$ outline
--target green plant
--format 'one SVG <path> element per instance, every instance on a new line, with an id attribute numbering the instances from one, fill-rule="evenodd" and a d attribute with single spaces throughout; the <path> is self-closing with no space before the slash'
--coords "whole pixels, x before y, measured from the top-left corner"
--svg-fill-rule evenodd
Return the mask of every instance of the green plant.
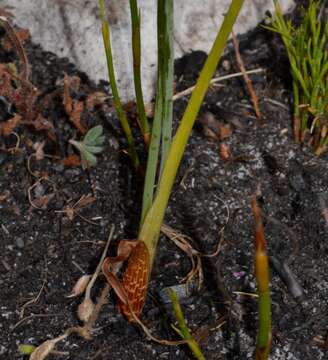
<path id="1" fill-rule="evenodd" d="M 150 139 L 150 126 L 146 114 L 145 107 L 143 99 L 143 95 L 141 81 L 141 47 L 140 24 L 140 14 L 138 8 L 137 0 L 130 0 L 130 7 L 132 30 L 132 43 L 133 61 L 134 81 L 136 100 L 137 107 L 138 113 L 138 121 L 142 135 L 143 135 L 145 143 L 148 147 Z"/>
<path id="2" fill-rule="evenodd" d="M 121 303 L 120 308 L 129 320 L 140 323 L 139 316 L 141 312 L 147 291 L 148 283 L 156 251 L 161 226 L 179 165 L 181 160 L 195 120 L 216 68 L 235 21 L 243 4 L 244 0 L 233 0 L 229 8 L 196 84 L 175 136 L 171 141 L 172 122 L 173 68 L 173 55 L 172 51 L 173 35 L 173 0 L 158 0 L 158 71 L 157 92 L 154 121 L 152 126 L 145 180 L 143 204 L 139 233 L 137 241 L 126 241 L 120 243 L 117 258 L 107 258 L 103 265 L 103 272 L 116 291 Z M 124 274 L 121 287 L 112 270 L 127 257 L 129 257 L 128 265 Z M 102 11 L 102 27 L 108 30 L 103 31 L 103 36 L 109 37 L 109 25 L 104 19 L 104 0 L 99 0 Z M 105 48 L 110 42 L 104 38 Z M 159 175 L 157 171 L 158 165 L 160 165 Z M 112 64 L 112 57 L 107 57 Z M 109 54 L 108 48 L 105 54 Z M 162 143 L 161 153 L 159 150 Z"/>
<path id="3" fill-rule="evenodd" d="M 267 253 L 267 247 L 265 239 L 261 213 L 261 211 L 257 204 L 255 195 L 252 201 L 252 208 L 255 220 L 255 273 L 258 289 L 258 335 L 255 355 L 257 360 L 267 360 L 269 356 L 272 341 L 271 326 L 271 300 L 269 284 L 269 261 Z"/>
<path id="4" fill-rule="evenodd" d="M 97 159 L 95 155 L 103 151 L 103 147 L 102 147 L 105 138 L 103 134 L 103 126 L 99 125 L 92 128 L 87 132 L 82 141 L 77 141 L 72 139 L 68 141 L 79 151 L 81 155 L 81 159 L 83 168 L 88 168 L 97 165 Z"/>
<path id="5" fill-rule="evenodd" d="M 136 169 L 138 169 L 140 164 L 138 155 L 135 148 L 134 140 L 131 128 L 124 110 L 122 104 L 117 86 L 115 75 L 111 45 L 110 28 L 108 23 L 105 17 L 105 8 L 103 0 L 99 0 L 99 5 L 101 21 L 102 29 L 103 40 L 104 44 L 107 63 L 108 71 L 109 78 L 113 96 L 114 105 L 127 140 L 129 148 L 129 154 L 131 158 L 133 164 Z"/>
<path id="6" fill-rule="evenodd" d="M 294 135 L 297 141 L 303 142 L 307 133 L 311 135 L 311 142 L 317 155 L 319 155 L 326 151 L 328 146 L 328 41 L 328 22 L 319 20 L 319 11 L 320 1 L 310 0 L 308 8 L 303 10 L 303 19 L 299 26 L 294 26 L 291 20 L 286 21 L 283 16 L 278 1 L 275 0 L 275 17 L 271 18 L 272 22 L 267 28 L 280 34 L 287 52 L 292 74 L 293 82 L 294 118 Z"/>
<path id="7" fill-rule="evenodd" d="M 201 351 L 201 350 L 198 344 L 195 339 L 191 335 L 185 320 L 184 315 L 178 300 L 178 297 L 175 291 L 170 289 L 169 292 L 170 299 L 172 303 L 172 305 L 176 319 L 177 319 L 179 327 L 178 328 L 173 325 L 172 326 L 175 331 L 185 340 L 189 340 L 188 341 L 187 343 L 195 358 L 199 360 L 205 360 L 205 358 Z"/>

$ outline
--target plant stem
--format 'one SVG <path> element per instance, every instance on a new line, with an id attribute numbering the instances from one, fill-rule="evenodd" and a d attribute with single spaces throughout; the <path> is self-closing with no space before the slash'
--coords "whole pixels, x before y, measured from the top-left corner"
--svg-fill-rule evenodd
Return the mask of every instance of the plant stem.
<path id="1" fill-rule="evenodd" d="M 112 91 L 114 104 L 122 127 L 126 137 L 129 147 L 129 154 L 134 166 L 137 170 L 139 167 L 139 160 L 138 155 L 135 148 L 133 135 L 128 121 L 121 102 L 119 93 L 116 82 L 111 46 L 110 33 L 110 29 L 109 24 L 106 20 L 105 15 L 104 0 L 99 0 L 99 5 L 102 28 L 103 41 L 105 49 L 108 71 L 109 78 Z"/>
<path id="2" fill-rule="evenodd" d="M 174 328 L 184 340 L 188 340 L 188 342 L 187 343 L 195 358 L 199 360 L 205 360 L 205 358 L 198 344 L 195 339 L 194 339 L 190 333 L 185 320 L 183 312 L 179 303 L 177 295 L 175 291 L 171 289 L 169 289 L 169 295 L 175 315 L 179 325 L 179 329 L 178 329 L 174 327 Z"/>
<path id="3" fill-rule="evenodd" d="M 156 250 L 157 243 L 160 231 L 160 227 L 162 223 L 172 187 L 177 173 L 178 168 L 194 123 L 204 97 L 217 66 L 219 60 L 232 29 L 234 23 L 244 2 L 243 0 L 233 0 L 227 13 L 203 68 L 191 97 L 176 134 L 173 140 L 162 172 L 156 197 L 150 209 L 147 214 L 139 233 L 139 239 L 145 242 L 150 254 L 151 264 L 152 264 Z"/>
<path id="4" fill-rule="evenodd" d="M 264 234 L 261 212 L 257 204 L 255 195 L 252 201 L 252 208 L 255 220 L 255 272 L 258 288 L 258 315 L 259 319 L 258 330 L 258 335 L 256 349 L 256 360 L 267 360 L 270 352 L 272 339 L 271 328 L 271 299 L 269 285 L 269 262 L 267 254 L 267 247 Z"/>
<path id="5" fill-rule="evenodd" d="M 162 170 L 164 166 L 171 143 L 172 137 L 173 100 L 173 88 L 174 66 L 173 32 L 174 4 L 173 0 L 159 0 L 158 6 L 160 11 L 158 18 L 158 28 L 160 35 L 158 38 L 158 46 L 159 50 L 158 55 L 160 69 L 163 97 L 162 101 L 163 103 L 161 118 L 162 130 L 162 148 L 160 169 Z"/>
<path id="6" fill-rule="evenodd" d="M 148 121 L 145 110 L 142 87 L 141 82 L 141 48 L 140 25 L 140 16 L 138 8 L 137 0 L 130 0 L 130 9 L 132 29 L 132 41 L 133 61 L 134 83 L 137 109 L 138 113 L 139 124 L 146 146 L 150 145 L 149 144 L 150 136 L 150 129 Z"/>
<path id="7" fill-rule="evenodd" d="M 158 0 L 158 10 L 157 17 L 158 27 L 157 31 L 158 41 L 158 59 L 157 82 L 157 92 L 155 108 L 155 114 L 152 129 L 151 138 L 148 156 L 143 196 L 141 220 L 140 224 L 142 225 L 146 215 L 152 204 L 153 200 L 161 139 L 162 138 L 162 154 L 161 165 L 164 162 L 171 142 L 172 120 L 173 73 L 173 0 Z"/>

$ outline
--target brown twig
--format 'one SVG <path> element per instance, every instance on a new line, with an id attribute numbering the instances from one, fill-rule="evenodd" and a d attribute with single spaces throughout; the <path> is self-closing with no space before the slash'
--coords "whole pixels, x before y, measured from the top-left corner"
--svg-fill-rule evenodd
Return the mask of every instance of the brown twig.
<path id="1" fill-rule="evenodd" d="M 259 108 L 258 99 L 255 90 L 251 81 L 246 71 L 244 63 L 239 50 L 239 42 L 234 32 L 232 32 L 232 36 L 236 57 L 237 63 L 243 75 L 243 77 L 250 95 L 254 110 L 255 113 L 258 121 L 262 124 L 263 119 Z"/>

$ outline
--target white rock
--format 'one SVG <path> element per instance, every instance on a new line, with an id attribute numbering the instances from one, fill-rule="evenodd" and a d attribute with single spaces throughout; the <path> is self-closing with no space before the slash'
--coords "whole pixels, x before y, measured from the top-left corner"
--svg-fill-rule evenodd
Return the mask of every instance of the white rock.
<path id="1" fill-rule="evenodd" d="M 41 44 L 44 49 L 69 58 L 73 62 L 93 80 L 107 79 L 107 70 L 101 36 L 98 12 L 98 0 L 0 0 L 0 7 L 4 9 L 7 5 L 15 17 L 15 22 L 19 25 L 30 30 L 34 42 Z M 175 54 L 176 58 L 191 50 L 202 50 L 208 53 L 218 28 L 231 1 L 227 0 L 175 0 Z M 134 90 L 132 74 L 132 65 L 129 4 L 129 0 L 106 0 L 109 10 L 109 20 L 111 25 L 113 49 L 115 57 L 115 66 L 119 81 L 119 86 L 124 100 L 129 100 L 134 97 Z M 156 73 L 156 58 L 157 54 L 156 45 L 156 0 L 139 0 L 139 6 L 141 10 L 142 31 L 142 70 L 143 84 L 146 101 L 150 100 L 153 95 L 154 84 Z M 257 25 L 264 17 L 266 11 L 274 9 L 272 0 L 245 0 L 244 6 L 235 27 L 235 33 L 244 33 Z M 290 10 L 294 4 L 293 0 L 285 0 L 280 2 L 284 12 Z"/>

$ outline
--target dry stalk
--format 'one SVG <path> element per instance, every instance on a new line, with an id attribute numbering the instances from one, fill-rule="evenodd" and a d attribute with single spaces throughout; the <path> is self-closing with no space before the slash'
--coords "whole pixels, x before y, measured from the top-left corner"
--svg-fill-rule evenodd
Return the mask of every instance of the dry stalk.
<path id="1" fill-rule="evenodd" d="M 234 32 L 232 32 L 232 36 L 236 57 L 236 59 L 239 67 L 243 75 L 243 77 L 250 95 L 254 110 L 255 113 L 258 121 L 261 123 L 263 120 L 260 110 L 259 105 L 258 98 L 257 96 L 251 80 L 246 71 L 246 69 L 242 58 L 239 49 L 239 42 Z"/>

